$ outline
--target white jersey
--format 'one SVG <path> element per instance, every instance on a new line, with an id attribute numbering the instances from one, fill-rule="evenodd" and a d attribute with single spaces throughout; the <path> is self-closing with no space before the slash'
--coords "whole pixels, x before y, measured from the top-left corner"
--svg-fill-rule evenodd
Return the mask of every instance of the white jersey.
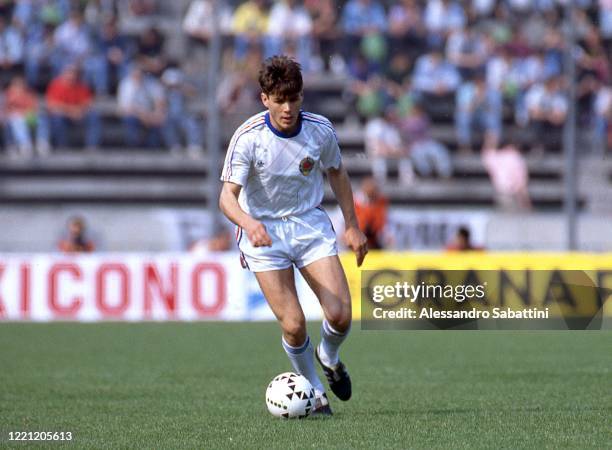
<path id="1" fill-rule="evenodd" d="M 262 112 L 250 118 L 233 134 L 227 153 L 221 179 L 243 186 L 239 199 L 239 204 L 244 210 L 256 219 L 269 218 L 278 218 L 299 215 L 319 206 L 323 198 L 324 188 L 323 171 L 332 168 L 340 168 L 341 158 L 336 135 L 331 122 L 323 116 L 301 111 L 297 130 L 291 136 L 274 129 L 270 121 L 268 112 Z"/>

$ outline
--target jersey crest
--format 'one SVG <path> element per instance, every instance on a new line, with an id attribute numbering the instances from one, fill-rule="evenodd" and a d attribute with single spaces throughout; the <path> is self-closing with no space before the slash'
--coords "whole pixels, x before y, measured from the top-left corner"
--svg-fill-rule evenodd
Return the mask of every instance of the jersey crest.
<path id="1" fill-rule="evenodd" d="M 313 168 L 314 168 L 315 162 L 310 156 L 307 156 L 300 161 L 299 168 L 300 172 L 305 176 L 309 175 Z"/>

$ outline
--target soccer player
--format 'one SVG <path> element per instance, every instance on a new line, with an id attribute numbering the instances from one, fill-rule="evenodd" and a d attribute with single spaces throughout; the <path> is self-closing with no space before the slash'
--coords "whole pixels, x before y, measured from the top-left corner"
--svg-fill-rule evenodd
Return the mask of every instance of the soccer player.
<path id="1" fill-rule="evenodd" d="M 330 219 L 320 205 L 324 189 L 323 172 L 325 172 L 344 216 L 346 245 L 356 253 L 357 266 L 361 265 L 367 252 L 367 241 L 357 224 L 350 181 L 342 162 L 335 132 L 329 120 L 322 116 L 302 111 L 303 85 L 300 65 L 288 57 L 275 55 L 264 62 L 259 74 L 262 101 L 267 110 L 248 119 L 235 133 L 229 145 L 221 178 L 223 184 L 219 204 L 222 211 L 237 227 L 237 238 L 243 266 L 254 272 L 264 296 L 282 328 L 282 344 L 295 370 L 310 381 L 316 392 L 316 402 L 312 415 L 332 415 L 329 402 L 315 368 L 314 355 L 322 367 L 334 395 L 345 401 L 351 397 L 351 382 L 346 368 L 338 356 L 339 347 L 348 335 L 351 322 L 351 302 L 347 280 L 339 259 L 335 234 Z M 297 296 L 294 277 L 294 265 L 299 270 L 316 295 L 323 309 L 324 319 L 321 330 L 321 341 L 314 353 L 306 328 L 305 318 Z"/>

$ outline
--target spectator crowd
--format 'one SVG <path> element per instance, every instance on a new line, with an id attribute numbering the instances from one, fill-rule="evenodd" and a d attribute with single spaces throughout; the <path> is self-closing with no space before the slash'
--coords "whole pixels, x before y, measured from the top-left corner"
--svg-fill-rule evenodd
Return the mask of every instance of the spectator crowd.
<path id="1" fill-rule="evenodd" d="M 561 130 L 568 114 L 567 80 L 564 74 L 564 56 L 568 50 L 576 62 L 578 86 L 576 96 L 580 125 L 591 128 L 596 148 L 603 149 L 610 145 L 612 108 L 610 61 L 612 34 L 612 0 L 577 0 L 572 20 L 577 45 L 568 49 L 563 1 L 559 0 L 255 0 L 237 1 L 199 0 L 185 1 L 181 20 L 190 58 L 176 61 L 168 54 L 166 33 L 157 25 L 169 6 L 160 0 L 1 0 L 0 5 L 0 57 L 2 92 L 1 115 L 3 146 L 20 155 L 47 154 L 52 148 L 79 145 L 91 149 L 99 147 L 104 133 L 98 99 L 113 99 L 122 122 L 124 146 L 163 146 L 178 152 L 183 147 L 197 154 L 202 148 L 202 118 L 191 111 L 189 101 L 203 91 L 205 70 L 186 70 L 191 56 L 205 65 L 210 38 L 218 29 L 224 37 L 224 74 L 217 96 L 223 112 L 231 112 L 256 99 L 256 67 L 263 58 L 280 52 L 295 56 L 306 73 L 332 72 L 348 78 L 346 98 L 362 121 L 377 121 L 370 128 L 368 152 L 377 160 L 375 176 L 383 182 L 385 174 L 384 160 L 398 158 L 408 181 L 413 173 L 451 175 L 449 152 L 428 130 L 431 114 L 450 104 L 456 142 L 461 151 L 468 153 L 477 145 L 485 149 L 498 148 L 510 125 L 518 127 L 538 151 L 559 149 Z M 398 141 L 382 152 L 375 136 L 381 125 L 395 129 Z"/>

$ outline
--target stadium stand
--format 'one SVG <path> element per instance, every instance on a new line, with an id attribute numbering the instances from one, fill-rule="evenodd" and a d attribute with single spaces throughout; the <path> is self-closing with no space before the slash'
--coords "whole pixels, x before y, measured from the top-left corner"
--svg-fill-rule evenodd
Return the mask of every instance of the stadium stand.
<path id="1" fill-rule="evenodd" d="M 460 151 L 455 122 L 455 86 L 446 95 L 432 96 L 411 88 L 418 60 L 432 49 L 451 56 L 465 80 L 474 70 L 458 61 L 470 61 L 470 51 L 487 54 L 477 65 L 492 87 L 505 97 L 501 112 L 503 141 L 513 141 L 523 148 L 529 172 L 529 191 L 534 211 L 562 211 L 564 166 L 558 137 L 530 125 L 529 104 L 546 105 L 545 80 L 563 75 L 562 7 L 553 0 L 528 3 L 510 1 L 367 1 L 332 2 L 337 23 L 330 25 L 321 14 L 331 6 L 325 0 L 307 0 L 303 2 L 288 2 L 285 10 L 275 12 L 302 18 L 308 12 L 313 23 L 304 25 L 306 42 L 282 44 L 283 34 L 276 33 L 273 45 L 258 35 L 261 45 L 253 50 L 247 41 L 244 61 L 236 61 L 231 15 L 243 2 L 227 1 L 221 14 L 224 37 L 224 80 L 228 85 L 223 103 L 222 137 L 225 146 L 237 124 L 259 108 L 252 84 L 257 60 L 271 48 L 304 55 L 305 48 L 310 48 L 310 59 L 301 61 L 306 69 L 305 109 L 326 115 L 335 124 L 346 164 L 356 188 L 372 169 L 364 148 L 364 124 L 391 103 L 407 110 L 414 101 L 424 106 L 432 124 L 431 135 L 451 151 L 453 171 L 452 178 L 420 177 L 409 187 L 397 184 L 397 163 L 390 160 L 390 178 L 382 188 L 392 207 L 495 208 L 495 194 L 479 153 L 486 130 L 475 130 L 472 136 L 472 154 Z M 129 147 L 117 101 L 117 87 L 130 61 L 148 69 L 149 77 L 160 79 L 166 67 L 183 69 L 195 92 L 189 99 L 188 114 L 204 128 L 205 105 L 206 31 L 210 18 L 200 17 L 203 32 L 194 39 L 197 16 L 186 33 L 186 13 L 217 6 L 219 2 L 202 0 L 170 2 L 137 0 L 72 2 L 66 0 L 48 1 L 38 10 L 33 1 L 4 2 L 0 39 L 21 40 L 24 50 L 3 66 L 3 88 L 16 74 L 24 74 L 42 98 L 50 80 L 74 59 L 81 63 L 81 74 L 96 92 L 93 107 L 101 119 L 103 132 L 99 148 L 83 150 L 83 127 L 71 128 L 68 146 L 41 150 L 39 155 L 27 158 L 15 151 L 7 107 L 2 108 L 3 136 L 0 157 L 0 205 L 90 204 L 168 205 L 201 207 L 212 201 L 205 181 L 220 170 L 210 167 L 208 151 L 178 152 L 177 147 L 189 147 L 188 136 L 183 135 L 181 144 L 169 145 L 164 134 L 160 148 Z M 581 0 L 574 18 L 577 32 L 578 99 L 579 207 L 585 211 L 608 210 L 612 186 L 612 166 L 601 159 L 609 136 L 611 110 L 609 98 L 611 32 L 609 2 Z M 99 74 L 111 64 L 97 49 L 122 48 L 124 60 L 111 62 L 118 68 L 102 83 Z M 120 38 L 102 45 L 92 31 L 116 19 Z M 58 46 L 60 27 L 67 36 L 88 36 L 88 48 Z M 380 34 L 373 33 L 362 23 L 369 7 L 375 8 Z M 568 103 L 563 88 L 555 101 L 562 112 L 556 128 L 563 124 Z M 72 23 L 75 7 L 80 7 L 87 32 Z M 372 91 L 370 82 L 382 77 L 382 88 Z M 264 16 L 276 2 L 264 2 Z M 232 77 L 232 73 L 247 72 L 246 78 Z M 167 96 L 167 85 L 157 87 Z M 537 148 L 542 144 L 547 147 L 543 153 Z M 499 84 L 505 73 L 507 84 Z"/>

